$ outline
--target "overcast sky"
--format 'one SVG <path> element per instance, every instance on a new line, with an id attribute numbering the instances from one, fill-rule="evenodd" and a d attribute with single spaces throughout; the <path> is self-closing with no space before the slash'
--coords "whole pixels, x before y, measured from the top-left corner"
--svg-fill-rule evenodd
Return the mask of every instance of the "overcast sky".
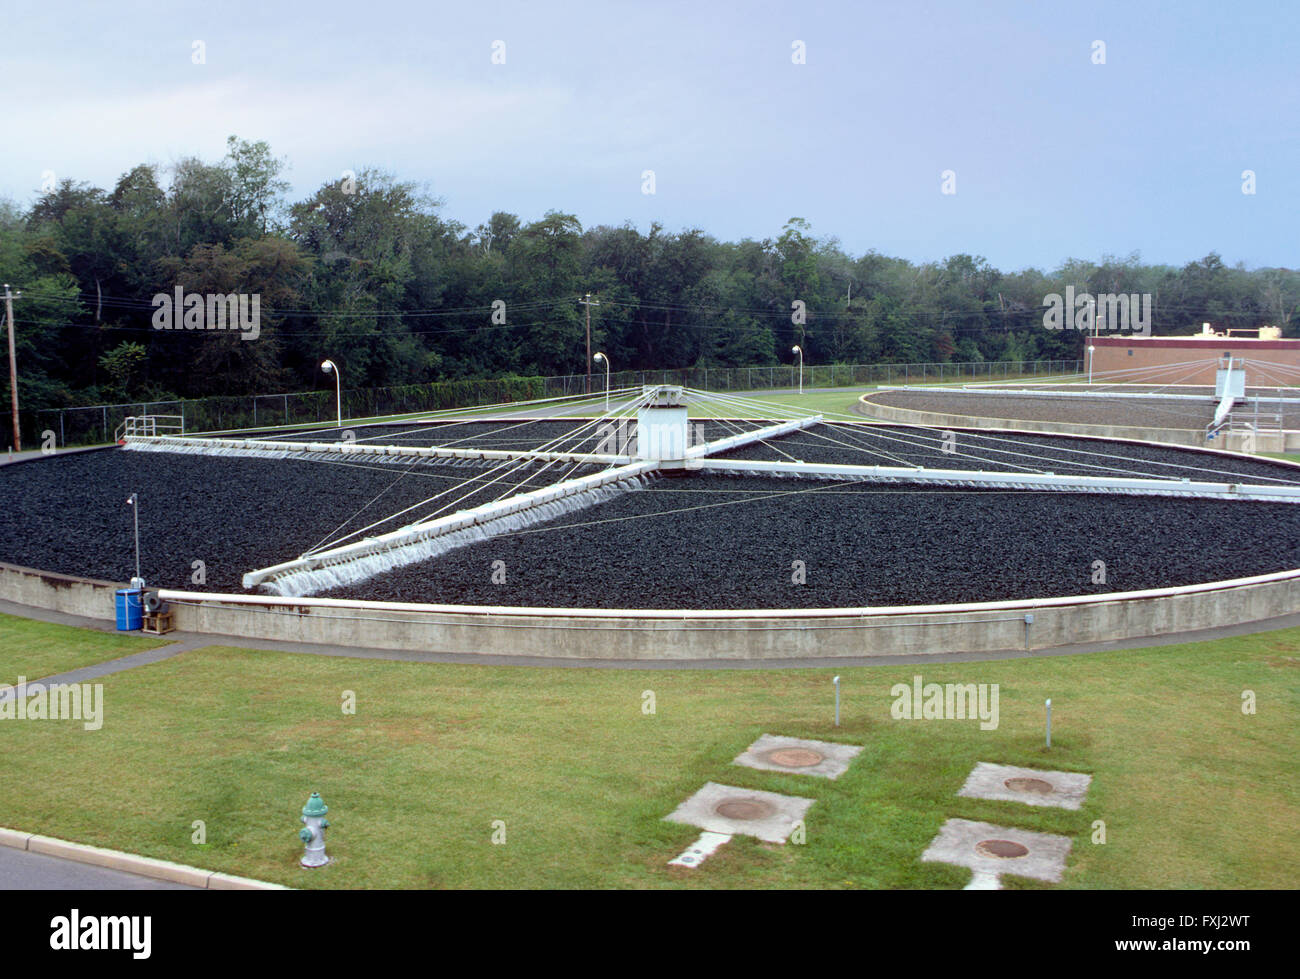
<path id="1" fill-rule="evenodd" d="M 36 197 L 45 171 L 107 188 L 139 161 L 167 165 L 190 154 L 217 161 L 229 134 L 266 142 L 288 161 L 294 199 L 367 164 L 385 168 L 445 199 L 444 216 L 473 227 L 499 209 L 533 221 L 550 208 L 575 213 L 584 225 L 660 222 L 673 231 L 695 226 L 723 239 L 776 237 L 789 217 L 801 216 L 855 256 L 873 250 L 924 262 L 963 252 L 984 256 L 1004 270 L 1139 252 L 1144 260 L 1179 265 L 1218 250 L 1230 264 L 1295 267 L 1300 193 L 1300 5 L 1289 2 L 916 3 L 540 2 L 101 2 L 6 3 L 0 80 L 5 116 L 0 194 L 25 205 Z M 954 171 L 956 194 L 941 194 L 941 173 Z M 1242 194 L 1244 169 L 1256 173 L 1256 194 Z M 1105 42 L 1105 64 L 1094 64 L 1094 41 Z M 654 194 L 642 193 L 645 170 L 654 170 Z M 495 41 L 504 42 L 505 64 L 492 63 Z M 806 64 L 793 63 L 795 41 L 805 44 Z M 203 41 L 204 63 L 194 64 L 195 41 Z"/>

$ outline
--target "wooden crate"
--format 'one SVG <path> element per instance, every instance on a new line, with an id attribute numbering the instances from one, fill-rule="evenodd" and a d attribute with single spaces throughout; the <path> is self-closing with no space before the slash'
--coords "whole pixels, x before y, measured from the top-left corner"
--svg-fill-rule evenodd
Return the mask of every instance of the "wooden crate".
<path id="1" fill-rule="evenodd" d="M 143 615 L 142 632 L 159 635 L 165 634 L 174 630 L 173 618 L 174 614 L 170 609 L 153 613 L 146 612 Z"/>

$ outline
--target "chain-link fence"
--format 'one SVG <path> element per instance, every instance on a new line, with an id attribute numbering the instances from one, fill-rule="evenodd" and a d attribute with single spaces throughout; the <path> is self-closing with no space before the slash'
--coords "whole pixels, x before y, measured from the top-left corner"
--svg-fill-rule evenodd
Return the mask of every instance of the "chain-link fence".
<path id="1" fill-rule="evenodd" d="M 126 417 L 144 415 L 180 415 L 186 433 L 328 422 L 336 417 L 336 395 L 333 389 L 307 392 L 113 404 L 20 412 L 24 449 L 110 443 Z M 344 419 L 359 419 L 581 394 L 587 390 L 587 374 L 546 377 L 475 379 L 342 391 Z M 803 389 L 903 383 L 929 383 L 1028 378 L 1080 373 L 1080 360 L 1045 360 L 1020 362 L 942 363 L 803 366 Z M 722 392 L 754 392 L 795 389 L 799 383 L 798 364 L 755 367 L 613 372 L 607 378 L 612 389 L 651 384 L 670 384 Z M 12 446 L 11 413 L 0 414 L 0 450 Z M 597 369 L 590 377 L 590 391 L 604 392 L 607 374 Z"/>
<path id="2" fill-rule="evenodd" d="M 943 383 L 967 380 L 1019 379 L 1080 372 L 1083 362 L 1078 360 L 1046 360 L 1019 362 L 937 363 L 858 365 L 807 365 L 803 367 L 802 385 L 805 390 L 901 383 Z M 611 373 L 608 378 L 611 389 L 653 384 L 677 385 L 712 391 L 742 393 L 795 388 L 800 384 L 798 363 L 792 365 L 728 368 L 698 368 L 644 372 L 628 371 Z M 546 397 L 585 393 L 587 376 L 579 374 L 544 378 Z M 591 392 L 605 390 L 606 374 L 596 369 L 591 376 Z"/>

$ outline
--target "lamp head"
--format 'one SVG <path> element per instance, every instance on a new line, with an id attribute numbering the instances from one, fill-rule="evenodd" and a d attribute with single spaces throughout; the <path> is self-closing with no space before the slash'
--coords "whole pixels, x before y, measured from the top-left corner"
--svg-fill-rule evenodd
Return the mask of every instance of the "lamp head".
<path id="1" fill-rule="evenodd" d="M 321 365 L 322 371 L 327 374 L 332 373 L 335 368 L 334 363 L 330 360 L 325 360 Z"/>

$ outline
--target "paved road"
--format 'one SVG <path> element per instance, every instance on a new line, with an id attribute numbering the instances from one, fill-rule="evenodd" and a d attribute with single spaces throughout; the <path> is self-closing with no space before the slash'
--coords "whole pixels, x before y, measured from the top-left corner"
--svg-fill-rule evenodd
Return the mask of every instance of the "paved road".
<path id="1" fill-rule="evenodd" d="M 0 890 L 191 890 L 198 889 L 186 885 L 153 879 L 129 873 L 97 867 L 42 854 L 36 854 L 0 845 Z"/>

